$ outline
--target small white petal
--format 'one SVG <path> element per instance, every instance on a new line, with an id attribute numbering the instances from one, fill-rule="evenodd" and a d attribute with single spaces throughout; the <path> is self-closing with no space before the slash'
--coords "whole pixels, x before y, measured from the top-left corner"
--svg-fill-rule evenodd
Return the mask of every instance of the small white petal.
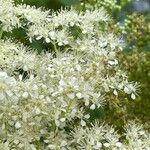
<path id="1" fill-rule="evenodd" d="M 64 43 L 60 42 L 59 41 L 58 46 L 63 46 L 63 44 Z"/>
<path id="2" fill-rule="evenodd" d="M 76 115 L 77 111 L 75 108 L 71 111 L 71 116 L 74 117 Z"/>
<path id="3" fill-rule="evenodd" d="M 93 146 L 93 148 L 99 150 L 102 146 L 103 145 L 99 142 L 97 142 L 97 144 Z"/>
<path id="4" fill-rule="evenodd" d="M 32 43 L 32 37 L 29 38 L 30 43 Z"/>
<path id="5" fill-rule="evenodd" d="M 55 119 L 55 123 L 58 128 L 60 125 L 60 121 L 56 120 Z"/>
<path id="6" fill-rule="evenodd" d="M 124 87 L 124 92 L 128 94 L 130 94 L 130 92 L 128 88 L 126 87 Z"/>
<path id="7" fill-rule="evenodd" d="M 8 76 L 6 72 L 0 72 L 0 79 L 6 79 Z"/>
<path id="8" fill-rule="evenodd" d="M 81 71 L 81 67 L 78 63 L 76 66 L 76 69 L 79 71 Z"/>
<path id="9" fill-rule="evenodd" d="M 57 23 L 55 23 L 54 26 L 57 27 L 60 25 Z"/>
<path id="10" fill-rule="evenodd" d="M 79 91 L 76 95 L 78 99 L 81 99 L 82 97 L 82 95 Z"/>
<path id="11" fill-rule="evenodd" d="M 68 93 L 67 95 L 70 99 L 74 99 L 75 97 L 74 93 Z"/>
<path id="12" fill-rule="evenodd" d="M 6 92 L 9 97 L 12 97 L 13 95 L 13 93 L 9 90 L 6 91 Z"/>
<path id="13" fill-rule="evenodd" d="M 85 34 L 88 32 L 85 30 L 83 30 L 82 33 Z"/>
<path id="14" fill-rule="evenodd" d="M 70 26 L 73 27 L 74 26 L 74 22 L 70 22 Z"/>
<path id="15" fill-rule="evenodd" d="M 106 147 L 110 147 L 110 145 L 111 144 L 107 143 L 102 144 Z"/>
<path id="16" fill-rule="evenodd" d="M 39 98 L 39 99 L 43 100 L 41 99 L 44 99 L 44 95 L 40 95 Z"/>
<path id="17" fill-rule="evenodd" d="M 48 143 L 50 141 L 48 140 L 44 140 L 45 143 Z"/>
<path id="18" fill-rule="evenodd" d="M 118 61 L 116 60 L 112 60 L 108 61 L 108 64 L 113 65 L 117 65 L 118 63 Z"/>
<path id="19" fill-rule="evenodd" d="M 59 83 L 61 86 L 65 86 L 66 84 L 64 80 L 60 80 Z"/>
<path id="20" fill-rule="evenodd" d="M 52 41 L 48 38 L 45 38 L 46 43 L 50 43 Z"/>
<path id="21" fill-rule="evenodd" d="M 121 142 L 117 142 L 116 145 L 117 147 L 121 147 L 122 145 L 122 143 Z"/>
<path id="22" fill-rule="evenodd" d="M 67 145 L 67 142 L 63 140 L 61 143 L 61 147 L 63 147 Z"/>
<path id="23" fill-rule="evenodd" d="M 49 32 L 49 35 L 52 40 L 55 40 L 56 38 L 56 33 L 54 31 L 50 31 L 52 32 Z"/>
<path id="24" fill-rule="evenodd" d="M 116 66 L 117 64 L 118 66 L 118 60 L 115 59 L 114 61 Z"/>
<path id="25" fill-rule="evenodd" d="M 103 146 L 102 145 L 100 142 L 97 142 L 97 145 L 99 148 Z"/>
<path id="26" fill-rule="evenodd" d="M 28 71 L 28 69 L 27 65 L 24 65 L 23 69 L 24 71 Z"/>
<path id="27" fill-rule="evenodd" d="M 89 113 L 88 115 L 87 113 L 84 117 L 84 118 L 89 119 L 90 117 Z"/>
<path id="28" fill-rule="evenodd" d="M 94 110 L 96 108 L 95 104 L 92 104 L 90 107 L 91 110 Z"/>
<path id="29" fill-rule="evenodd" d="M 19 75 L 19 80 L 22 81 L 23 77 L 22 75 Z"/>
<path id="30" fill-rule="evenodd" d="M 89 100 L 85 100 L 85 106 L 89 106 L 90 103 Z"/>
<path id="31" fill-rule="evenodd" d="M 56 146 L 51 144 L 50 145 L 49 143 L 48 148 L 52 150 L 56 148 Z"/>
<path id="32" fill-rule="evenodd" d="M 30 76 L 30 80 L 33 80 L 34 79 L 34 75 L 32 73 Z"/>
<path id="33" fill-rule="evenodd" d="M 114 89 L 113 94 L 117 96 L 118 94 L 119 93 L 115 90 Z"/>
<path id="34" fill-rule="evenodd" d="M 38 116 L 41 112 L 41 111 L 38 107 L 35 112 Z"/>
<path id="35" fill-rule="evenodd" d="M 83 120 L 81 120 L 81 126 L 86 126 L 86 122 Z"/>
<path id="36" fill-rule="evenodd" d="M 42 37 L 43 36 L 40 36 L 36 37 L 36 40 L 40 40 Z"/>
<path id="37" fill-rule="evenodd" d="M 16 130 L 17 129 L 21 128 L 21 125 L 18 121 L 15 125 Z"/>
<path id="38" fill-rule="evenodd" d="M 60 120 L 61 122 L 65 122 L 66 118 L 61 118 Z"/>
<path id="39" fill-rule="evenodd" d="M 95 42 L 95 40 L 91 40 L 91 44 L 94 44 Z"/>
<path id="40" fill-rule="evenodd" d="M 69 44 L 69 41 L 65 40 L 62 42 L 66 45 Z"/>
<path id="41" fill-rule="evenodd" d="M 144 135 L 146 133 L 143 131 L 139 131 L 139 133 L 140 135 Z"/>
<path id="42" fill-rule="evenodd" d="M 23 98 L 27 99 L 29 95 L 28 92 L 24 92 L 22 95 Z"/>
<path id="43" fill-rule="evenodd" d="M 132 99 L 134 100 L 136 98 L 135 94 L 132 93 L 131 96 Z"/>

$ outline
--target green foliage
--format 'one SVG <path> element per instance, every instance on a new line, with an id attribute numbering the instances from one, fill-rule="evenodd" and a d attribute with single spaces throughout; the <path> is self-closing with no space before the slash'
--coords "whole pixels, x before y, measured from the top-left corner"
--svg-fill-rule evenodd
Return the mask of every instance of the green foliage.
<path id="1" fill-rule="evenodd" d="M 135 49 L 138 51 L 143 51 L 144 49 L 148 49 L 148 47 L 150 44 L 150 23 L 148 22 L 146 17 L 142 15 L 134 13 L 132 15 L 128 15 L 126 19 L 124 20 L 124 24 L 125 25 L 121 26 L 121 30 L 122 34 L 124 34 L 126 38 L 126 41 L 128 48 L 132 50 Z"/>
<path id="2" fill-rule="evenodd" d="M 140 83 L 140 90 L 138 98 L 135 102 L 131 102 L 127 103 L 127 110 L 128 118 L 136 118 L 145 123 L 148 124 L 150 123 L 150 109 L 149 105 L 150 95 L 149 89 L 150 89 L 150 42 L 150 22 L 148 21 L 146 16 L 137 14 L 134 13 L 134 14 L 127 16 L 127 19 L 125 19 L 124 24 L 121 28 L 121 33 L 125 36 L 126 42 L 126 50 L 129 50 L 129 52 L 125 51 L 124 52 L 121 56 L 122 62 L 123 63 L 122 67 L 126 69 L 129 74 L 130 81 L 131 80 L 135 80 Z"/>
<path id="3" fill-rule="evenodd" d="M 148 124 L 149 122 L 150 124 L 150 115 L 149 117 L 150 111 L 150 107 L 149 103 L 150 97 L 150 91 L 149 93 L 150 85 L 150 51 L 144 52 L 145 51 L 137 52 L 135 49 L 134 51 L 127 53 L 126 52 L 122 55 L 123 65 L 125 68 L 129 73 L 130 80 L 134 80 L 133 79 L 139 82 L 141 86 L 140 85 L 140 90 L 139 95 L 136 101 L 132 102 L 129 102 L 127 107 L 127 111 L 130 118 L 135 118 L 139 119 L 143 122 Z"/>
<path id="4" fill-rule="evenodd" d="M 119 11 L 127 4 L 132 0 L 125 0 L 121 1 L 115 0 L 81 0 L 81 6 L 79 7 L 83 7 L 85 9 L 90 9 L 103 7 L 110 13 L 114 13 Z"/>
<path id="5" fill-rule="evenodd" d="M 79 0 L 15 0 L 16 3 L 22 3 L 22 2 L 26 4 L 31 5 L 38 7 L 44 7 L 48 9 L 48 8 L 51 9 L 57 10 L 61 8 L 61 7 L 74 5 L 79 3 Z"/>

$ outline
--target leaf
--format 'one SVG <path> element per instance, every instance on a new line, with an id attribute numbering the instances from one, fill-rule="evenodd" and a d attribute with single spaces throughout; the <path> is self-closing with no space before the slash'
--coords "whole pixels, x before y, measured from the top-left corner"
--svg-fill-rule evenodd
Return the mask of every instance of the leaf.
<path id="1" fill-rule="evenodd" d="M 68 6 L 72 5 L 77 4 L 81 1 L 77 0 L 59 0 L 65 5 L 70 5 Z"/>

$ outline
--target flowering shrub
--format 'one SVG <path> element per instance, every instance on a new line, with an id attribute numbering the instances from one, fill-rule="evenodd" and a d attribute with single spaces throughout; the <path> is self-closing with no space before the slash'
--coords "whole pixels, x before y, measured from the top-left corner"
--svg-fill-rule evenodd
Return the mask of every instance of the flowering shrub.
<path id="1" fill-rule="evenodd" d="M 129 123 L 126 127 L 125 138 L 121 139 L 122 134 L 118 134 L 113 127 L 96 123 L 92 125 L 89 120 L 90 116 L 89 110 L 94 110 L 101 107 L 110 99 L 117 97 L 124 93 L 135 99 L 137 94 L 138 83 L 129 82 L 126 74 L 120 68 L 117 55 L 122 49 L 122 40 L 111 33 L 104 32 L 99 29 L 99 24 L 109 22 L 110 18 L 103 9 L 92 11 L 78 12 L 74 9 L 68 10 L 61 10 L 56 13 L 24 5 L 15 5 L 13 0 L 0 0 L 0 17 L 1 33 L 6 32 L 11 32 L 16 28 L 22 28 L 26 30 L 27 34 L 27 38 L 31 43 L 39 40 L 47 44 L 52 48 L 48 51 L 43 51 L 40 55 L 30 48 L 12 39 L 1 39 L 0 42 L 0 129 L 0 149 L 9 150 L 22 150 L 73 149 L 84 149 L 88 150 L 97 149 L 150 149 L 149 134 L 139 125 Z"/>

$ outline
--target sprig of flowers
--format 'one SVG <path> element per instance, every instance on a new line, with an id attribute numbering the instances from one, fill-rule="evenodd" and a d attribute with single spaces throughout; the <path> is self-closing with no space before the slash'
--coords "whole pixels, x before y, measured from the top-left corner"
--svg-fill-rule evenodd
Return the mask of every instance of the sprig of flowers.
<path id="1" fill-rule="evenodd" d="M 72 133 L 73 138 L 71 144 L 76 148 L 74 149 L 98 150 L 102 149 L 125 150 L 131 150 L 129 149 L 137 150 L 135 149 L 144 150 L 142 149 L 147 150 L 150 148 L 149 136 L 150 136 L 143 128 L 142 125 L 137 124 L 134 122 L 128 122 L 125 128 L 126 130 L 127 131 L 123 134 L 127 137 L 126 138 L 125 140 L 121 140 L 122 136 L 117 133 L 114 128 L 107 125 L 99 125 L 97 122 L 96 124 L 91 126 L 90 128 L 88 127 L 85 128 L 81 127 L 76 128 Z"/>
<path id="2" fill-rule="evenodd" d="M 118 135 L 113 128 L 106 126 L 101 126 L 97 124 L 89 128 L 88 123 L 90 116 L 87 110 L 94 110 L 103 106 L 105 102 L 110 95 L 114 96 L 118 96 L 120 92 L 130 94 L 132 99 L 135 99 L 136 91 L 136 84 L 130 83 L 125 73 L 121 71 L 118 64 L 117 53 L 121 51 L 122 41 L 111 33 L 105 33 L 98 28 L 100 22 L 105 22 L 110 19 L 103 10 L 88 11 L 79 13 L 73 9 L 69 10 L 60 10 L 60 12 L 50 14 L 50 11 L 44 11 L 40 8 L 37 8 L 24 5 L 19 5 L 15 6 L 13 0 L 1 0 L 0 3 L 0 18 L 2 30 L 9 32 L 16 28 L 21 27 L 26 29 L 30 42 L 41 39 L 48 44 L 52 44 L 54 54 L 49 52 L 42 52 L 40 55 L 28 47 L 16 42 L 16 43 L 11 40 L 0 40 L 0 126 L 0 147 L 7 149 L 30 149 L 34 150 L 39 149 L 43 150 L 52 149 L 100 149 L 104 147 L 109 149 L 112 148 L 117 149 L 126 148 L 126 144 L 121 143 Z M 75 130 L 68 127 L 71 123 L 76 124 Z M 79 35 L 74 35 L 73 31 L 79 31 Z M 66 130 L 71 130 L 71 135 Z"/>

